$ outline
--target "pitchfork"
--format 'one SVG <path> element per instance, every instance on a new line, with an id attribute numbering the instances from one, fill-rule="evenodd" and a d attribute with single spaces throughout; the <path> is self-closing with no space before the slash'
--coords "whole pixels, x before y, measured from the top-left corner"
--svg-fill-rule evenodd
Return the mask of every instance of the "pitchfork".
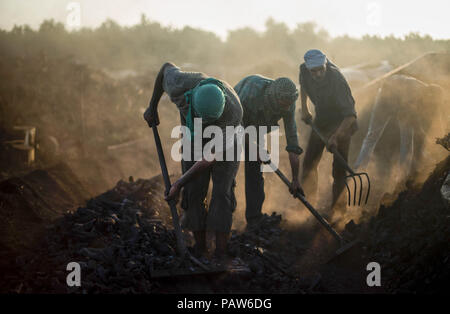
<path id="1" fill-rule="evenodd" d="M 357 205 L 356 204 L 357 186 L 357 182 L 355 177 L 358 177 L 360 185 L 359 191 L 358 206 L 360 206 L 362 198 L 363 184 L 362 176 L 366 177 L 368 185 L 365 200 L 365 204 L 367 204 L 370 192 L 370 188 L 371 186 L 369 177 L 367 173 L 363 172 L 355 173 L 351 168 L 346 161 L 340 154 L 337 150 L 338 149 L 334 149 L 330 152 L 334 154 L 338 161 L 346 170 L 350 174 L 346 176 L 345 186 L 347 190 L 348 200 L 348 205 L 351 206 L 351 191 L 346 179 L 351 178 L 353 181 L 354 187 L 353 191 L 354 195 L 353 200 L 353 206 Z M 327 140 L 320 133 L 317 128 L 313 123 L 309 123 L 312 129 L 321 140 L 327 145 Z"/>
<path id="2" fill-rule="evenodd" d="M 293 192 L 294 197 L 300 200 L 304 205 L 312 214 L 326 229 L 337 241 L 341 247 L 336 251 L 335 257 L 334 255 L 329 261 L 342 254 L 352 249 L 356 244 L 360 243 L 359 239 L 354 240 L 349 242 L 334 229 L 325 218 L 321 216 L 319 212 L 306 200 L 305 196 L 298 191 Z M 281 172 L 277 165 L 276 165 L 271 161 L 269 152 L 260 146 L 261 145 L 256 144 L 258 151 L 266 155 L 265 157 L 266 161 L 263 161 L 264 164 L 269 165 L 272 169 L 283 182 L 291 189 L 291 183 L 287 177 Z"/>

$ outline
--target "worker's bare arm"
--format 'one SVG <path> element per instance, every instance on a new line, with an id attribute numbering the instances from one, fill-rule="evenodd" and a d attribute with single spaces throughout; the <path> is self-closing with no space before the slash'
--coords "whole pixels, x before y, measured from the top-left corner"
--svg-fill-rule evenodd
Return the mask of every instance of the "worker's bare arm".
<path id="1" fill-rule="evenodd" d="M 301 94 L 301 118 L 305 123 L 310 124 L 312 121 L 312 115 L 309 110 L 307 103 L 307 95 L 305 90 L 300 86 Z"/>
<path id="2" fill-rule="evenodd" d="M 329 137 L 327 145 L 327 149 L 331 152 L 333 152 L 337 147 L 337 143 L 340 138 L 344 138 L 349 137 L 351 136 L 353 132 L 352 133 L 353 126 L 356 121 L 356 117 L 354 116 L 349 116 L 345 118 L 344 118 L 334 133 Z"/>
<path id="3" fill-rule="evenodd" d="M 209 161 L 203 158 L 203 159 L 198 161 L 187 171 L 176 181 L 173 183 L 171 188 L 167 196 L 166 195 L 166 200 L 170 200 L 174 199 L 177 200 L 180 191 L 182 187 L 190 181 L 197 175 L 204 171 L 212 165 L 216 160 Z"/>
<path id="4" fill-rule="evenodd" d="M 159 119 L 157 111 L 157 108 L 161 97 L 164 92 L 163 85 L 164 72 L 166 67 L 173 64 L 167 61 L 161 68 L 155 80 L 153 92 L 152 97 L 150 101 L 149 107 L 147 109 L 144 114 L 144 118 L 147 122 L 150 127 L 154 125 L 159 125 Z"/>
<path id="5" fill-rule="evenodd" d="M 289 152 L 289 159 L 291 167 L 292 173 L 292 181 L 290 191 L 293 195 L 295 192 L 299 192 L 303 195 L 305 194 L 304 193 L 299 182 L 299 155 L 295 153 Z"/>

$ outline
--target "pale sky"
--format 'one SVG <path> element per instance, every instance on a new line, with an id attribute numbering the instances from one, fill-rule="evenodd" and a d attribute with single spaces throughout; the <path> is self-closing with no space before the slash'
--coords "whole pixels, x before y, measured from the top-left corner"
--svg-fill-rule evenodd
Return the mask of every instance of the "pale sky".
<path id="1" fill-rule="evenodd" d="M 79 19 L 81 26 L 96 27 L 109 17 L 123 25 L 131 25 L 139 23 L 142 12 L 151 20 L 159 22 L 163 25 L 181 28 L 187 25 L 215 32 L 225 40 L 228 31 L 245 26 L 249 26 L 261 31 L 264 31 L 264 24 L 268 17 L 272 17 L 277 21 L 286 23 L 292 30 L 299 23 L 313 21 L 325 29 L 333 36 L 347 34 L 354 37 L 370 34 L 402 36 L 410 32 L 418 32 L 423 35 L 428 34 L 435 38 L 450 39 L 450 0 L 312 0 L 308 1 L 300 0 L 180 0 L 82 0 L 76 1 L 56 0 L 0 0 L 0 28 L 10 30 L 14 24 L 27 24 L 36 29 L 44 19 L 52 18 L 64 23 L 70 28 L 70 19 L 74 20 L 72 15 L 78 6 L 80 10 Z M 69 9 L 68 4 L 76 2 L 75 9 Z"/>

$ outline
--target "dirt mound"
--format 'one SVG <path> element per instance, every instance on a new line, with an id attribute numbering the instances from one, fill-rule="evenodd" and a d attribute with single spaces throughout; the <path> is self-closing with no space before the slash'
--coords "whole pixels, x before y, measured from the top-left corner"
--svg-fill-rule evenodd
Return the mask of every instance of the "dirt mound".
<path id="1" fill-rule="evenodd" d="M 450 157 L 438 165 L 423 186 L 419 189 L 403 192 L 391 207 L 381 207 L 377 216 L 362 225 L 349 224 L 345 231 L 346 237 L 357 236 L 363 240 L 362 256 L 357 257 L 358 267 L 329 266 L 308 271 L 297 269 L 301 258 L 312 258 L 304 253 L 310 249 L 319 254 L 322 250 L 333 251 L 328 238 L 319 234 L 327 233 L 320 228 L 314 232 L 308 231 L 308 237 L 315 238 L 309 243 L 296 236 L 301 230 L 289 230 L 279 214 L 264 217 L 259 228 L 238 232 L 233 230 L 229 245 L 230 253 L 233 257 L 233 265 L 241 267 L 240 271 L 212 275 L 190 276 L 200 268 L 186 259 L 178 268 L 180 261 L 175 252 L 176 241 L 172 226 L 170 212 L 163 197 L 164 186 L 160 176 L 147 180 L 129 178 L 129 182 L 119 181 L 114 188 L 88 201 L 85 206 L 58 219 L 41 234 L 42 241 L 31 250 L 16 259 L 2 285 L 5 292 L 32 293 L 240 293 L 281 293 L 378 292 L 365 288 L 365 266 L 369 260 L 381 263 L 383 292 L 442 292 L 449 277 L 449 231 L 448 214 L 438 192 L 450 167 Z M 81 267 L 81 287 L 69 288 L 65 282 L 67 274 L 66 267 L 69 262 L 78 262 Z M 173 268 L 184 271 L 184 277 L 154 278 L 163 272 Z M 45 216 L 37 206 L 31 219 Z M 11 191 L 12 184 L 0 185 L 4 193 Z M 186 231 L 185 237 L 192 245 L 192 235 Z M 204 264 L 209 265 L 207 260 L 203 259 Z M 55 189 L 48 185 L 47 190 Z"/>
<path id="2" fill-rule="evenodd" d="M 442 146 L 447 150 L 450 151 L 450 133 L 449 133 L 444 137 L 436 140 L 436 143 L 441 145 Z"/>
<path id="3" fill-rule="evenodd" d="M 19 257 L 16 262 L 17 271 L 15 275 L 10 275 L 6 286 L 9 292 L 41 293 L 46 292 L 109 293 L 218 292 L 302 292 L 302 287 L 308 287 L 308 283 L 300 281 L 284 269 L 288 261 L 282 261 L 282 257 L 276 253 L 282 233 L 280 226 L 281 217 L 275 214 L 266 217 L 263 223 L 263 231 L 248 231 L 241 234 L 234 232 L 230 243 L 230 251 L 234 252 L 233 265 L 241 265 L 240 272 L 233 272 L 217 275 L 213 281 L 207 275 L 192 277 L 188 280 L 178 277 L 159 279 L 153 278 L 162 271 L 174 268 L 180 261 L 175 251 L 176 241 L 171 222 L 170 212 L 163 198 L 164 187 L 161 177 L 157 176 L 150 180 L 141 180 L 127 182 L 121 181 L 111 190 L 88 201 L 85 206 L 72 213 L 68 213 L 49 227 L 44 240 L 33 252 Z M 82 288 L 68 288 L 65 283 L 66 265 L 73 260 L 81 264 Z M 185 260 L 180 268 L 194 273 L 200 267 Z M 192 241 L 191 234 L 185 233 L 187 240 Z M 285 246 L 288 251 L 293 252 L 292 247 Z M 208 260 L 202 260 L 208 265 Z"/>
<path id="4" fill-rule="evenodd" d="M 380 263 L 382 271 L 382 283 L 390 292 L 417 292 L 428 293 L 448 291 L 448 281 L 450 277 L 450 227 L 449 214 L 440 194 L 441 187 L 450 169 L 450 156 L 437 165 L 435 169 L 420 189 L 410 189 L 401 193 L 396 201 L 389 207 L 381 206 L 377 215 L 368 222 L 355 228 L 353 224 L 348 225 L 347 232 L 359 233 L 367 244 L 370 260 Z"/>
<path id="5" fill-rule="evenodd" d="M 42 236 L 46 226 L 57 218 L 62 216 L 66 211 L 74 209 L 77 205 L 82 203 L 88 195 L 72 171 L 67 165 L 61 163 L 44 170 L 35 170 L 25 175 L 18 177 L 12 177 L 0 183 L 0 267 L 2 271 L 11 267 L 11 261 L 19 254 L 34 247 Z"/>

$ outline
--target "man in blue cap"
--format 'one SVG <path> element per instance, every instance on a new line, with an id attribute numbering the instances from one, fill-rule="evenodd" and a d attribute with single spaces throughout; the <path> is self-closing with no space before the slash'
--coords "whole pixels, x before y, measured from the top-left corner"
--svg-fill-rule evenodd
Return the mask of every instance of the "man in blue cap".
<path id="1" fill-rule="evenodd" d="M 299 156 L 303 151 L 298 143 L 297 129 L 295 119 L 295 103 L 298 97 L 298 91 L 294 83 L 288 78 L 283 77 L 275 80 L 264 77 L 260 75 L 251 75 L 241 80 L 234 88 L 240 98 L 243 109 L 243 127 L 254 126 L 259 130 L 260 125 L 269 128 L 273 126 L 278 126 L 278 121 L 283 118 L 287 142 L 286 150 L 289 154 L 292 173 L 291 193 L 297 191 L 304 194 L 298 179 L 299 167 Z M 246 140 L 245 145 L 246 158 L 245 159 L 245 182 L 246 204 L 246 214 L 247 226 L 251 228 L 259 226 L 265 216 L 261 212 L 263 203 L 265 198 L 264 187 L 264 179 L 260 167 L 262 162 L 249 160 L 249 145 L 253 145 Z M 258 132 L 257 137 L 262 137 L 265 135 Z"/>
<path id="2" fill-rule="evenodd" d="M 299 78 L 301 89 L 301 118 L 307 124 L 313 123 L 328 140 L 326 146 L 315 133 L 311 131 L 303 164 L 302 182 L 307 196 L 315 196 L 318 178 L 317 167 L 320 161 L 325 145 L 329 151 L 337 150 L 347 161 L 351 137 L 357 129 L 355 103 L 349 85 L 336 65 L 330 62 L 320 50 L 313 49 L 306 52 L 304 56 L 304 62 L 300 66 Z M 346 211 L 345 199 L 339 198 L 345 186 L 346 174 L 345 170 L 334 157 L 332 174 L 334 179 L 331 209 Z M 315 118 L 312 122 L 312 115 L 308 109 L 307 100 L 308 96 L 315 107 Z M 339 206 L 335 206 L 340 199 Z"/>
<path id="3" fill-rule="evenodd" d="M 185 211 L 183 226 L 193 232 L 196 243 L 194 247 L 196 255 L 202 255 L 206 253 L 206 231 L 213 231 L 216 235 L 216 257 L 223 259 L 226 255 L 227 244 L 232 224 L 232 214 L 236 206 L 236 201 L 234 193 L 235 179 L 239 163 L 238 159 L 226 160 L 224 156 L 223 160 L 209 159 L 202 155 L 201 160 L 195 160 L 195 146 L 192 141 L 191 158 L 188 160 L 182 159 L 182 176 L 174 182 L 166 199 L 177 199 L 182 187 L 182 207 Z M 223 140 L 221 147 L 215 147 L 214 155 L 223 152 L 223 156 L 230 148 L 236 150 L 237 145 L 236 134 L 228 134 L 227 126 L 236 127 L 240 125 L 242 117 L 242 108 L 239 98 L 232 87 L 223 81 L 208 77 L 205 73 L 193 72 L 184 72 L 172 63 L 164 63 L 156 79 L 152 99 L 149 107 L 143 115 L 150 127 L 159 123 L 156 107 L 163 93 L 166 92 L 179 109 L 182 125 L 188 127 L 192 134 L 194 130 L 194 118 L 202 118 L 202 130 L 208 126 L 217 126 L 222 130 Z M 211 176 L 213 181 L 212 196 L 207 212 L 205 201 Z M 200 137 L 203 148 L 207 140 Z"/>

